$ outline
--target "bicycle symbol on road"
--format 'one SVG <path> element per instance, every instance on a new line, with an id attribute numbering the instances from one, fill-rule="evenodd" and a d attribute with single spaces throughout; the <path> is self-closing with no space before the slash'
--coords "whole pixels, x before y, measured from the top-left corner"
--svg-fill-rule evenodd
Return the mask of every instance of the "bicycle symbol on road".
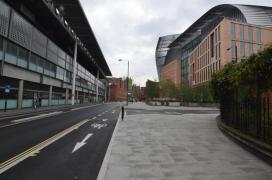
<path id="1" fill-rule="evenodd" d="M 103 124 L 95 123 L 90 126 L 93 127 L 95 129 L 100 129 L 104 127 L 107 127 L 107 124 Z"/>

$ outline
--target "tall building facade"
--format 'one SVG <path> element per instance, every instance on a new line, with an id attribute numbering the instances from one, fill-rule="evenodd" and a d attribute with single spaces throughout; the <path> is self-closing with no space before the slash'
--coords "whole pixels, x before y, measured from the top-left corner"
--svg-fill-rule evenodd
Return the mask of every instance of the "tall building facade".
<path id="1" fill-rule="evenodd" d="M 127 100 L 127 96 L 126 81 L 121 78 L 111 78 L 110 81 L 110 99 L 108 100 L 113 101 L 125 101 Z"/>
<path id="2" fill-rule="evenodd" d="M 168 46 L 179 36 L 179 34 L 175 34 L 173 35 L 169 35 L 160 37 L 158 41 L 155 54 L 156 64 L 158 75 L 159 80 L 161 77 L 161 66 L 162 68 L 165 64 L 166 56 L 168 52 L 169 48 Z"/>
<path id="3" fill-rule="evenodd" d="M 39 106 L 47 106 L 71 104 L 74 98 L 76 103 L 93 102 L 105 100 L 107 84 L 101 80 L 111 75 L 109 68 L 94 35 L 79 1 L 77 0 L 42 0 L 38 1 L 18 0 L 0 0 L 0 101 L 0 109 L 4 108 L 6 101 L 8 109 L 33 107 L 34 103 L 39 102 Z"/>
<path id="4" fill-rule="evenodd" d="M 166 64 L 160 68 L 168 72 L 172 72 L 172 77 L 168 76 L 167 78 L 175 82 L 175 79 L 180 79 L 180 83 L 187 83 L 191 86 L 198 86 L 210 80 L 212 73 L 218 71 L 226 64 L 232 62 L 236 63 L 249 56 L 253 53 L 256 53 L 270 43 L 272 43 L 272 7 L 245 5 L 240 5 L 222 4 L 214 7 L 203 15 L 186 30 L 181 34 L 169 45 L 169 49 L 166 56 Z M 176 63 L 178 67 L 174 68 L 170 65 L 176 61 L 180 61 L 180 65 Z M 175 51 L 175 58 L 171 58 L 171 53 Z M 176 71 L 180 68 L 180 74 Z M 182 76 L 180 77 L 175 77 L 173 76 Z"/>

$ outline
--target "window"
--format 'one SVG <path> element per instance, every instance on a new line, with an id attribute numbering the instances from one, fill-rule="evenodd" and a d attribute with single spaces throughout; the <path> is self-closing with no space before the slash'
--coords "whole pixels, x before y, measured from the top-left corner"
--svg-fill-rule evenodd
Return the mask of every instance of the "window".
<path id="1" fill-rule="evenodd" d="M 254 41 L 253 40 L 253 29 L 250 25 L 248 28 L 248 37 L 250 42 Z"/>
<path id="2" fill-rule="evenodd" d="M 240 57 L 243 58 L 244 58 L 245 54 L 244 47 L 244 42 L 240 42 Z"/>
<path id="3" fill-rule="evenodd" d="M 32 54 L 31 53 L 31 57 L 29 63 L 29 69 L 33 71 L 37 71 L 37 64 L 36 59 L 36 55 Z"/>
<path id="4" fill-rule="evenodd" d="M 244 41 L 244 25 L 242 24 L 240 24 L 240 40 L 243 41 Z"/>
<path id="5" fill-rule="evenodd" d="M 24 68 L 27 68 L 28 60 L 28 55 L 29 55 L 28 51 L 23 48 L 20 48 L 19 46 L 18 51 L 19 51 L 18 54 L 18 60 L 17 65 Z"/>
<path id="6" fill-rule="evenodd" d="M 236 51 L 237 47 L 236 46 L 236 42 L 234 41 L 232 41 L 231 49 L 232 59 L 235 59 L 236 61 L 237 58 L 236 52 L 237 53 Z"/>
<path id="7" fill-rule="evenodd" d="M 3 58 L 3 38 L 0 37 L 0 62 Z"/>
<path id="8" fill-rule="evenodd" d="M 64 69 L 61 68 L 57 66 L 56 70 L 57 68 L 56 74 L 56 78 L 62 80 L 64 79 Z"/>
<path id="9" fill-rule="evenodd" d="M 220 30 L 220 26 L 218 26 L 218 41 L 220 41 L 220 35 L 221 37 L 220 32 L 221 34 Z"/>
<path id="10" fill-rule="evenodd" d="M 257 43 L 259 43 L 260 45 L 261 41 L 261 30 L 262 29 L 258 28 L 256 30 L 256 36 L 257 40 L 256 38 Z"/>
<path id="11" fill-rule="evenodd" d="M 256 47 L 257 52 L 259 52 L 261 49 L 261 45 L 257 44 Z"/>
<path id="12" fill-rule="evenodd" d="M 210 45 L 211 57 L 214 57 L 214 33 L 212 33 L 210 37 Z"/>
<path id="13" fill-rule="evenodd" d="M 5 61 L 9 63 L 14 64 L 16 65 L 17 63 L 17 47 L 14 43 L 10 42 L 8 42 L 7 45 L 5 57 Z"/>
<path id="14" fill-rule="evenodd" d="M 38 57 L 36 58 L 37 64 L 37 72 L 42 73 L 43 73 L 44 60 L 42 58 Z"/>
<path id="15" fill-rule="evenodd" d="M 50 63 L 48 61 L 44 61 L 44 74 L 50 76 Z"/>
<path id="16" fill-rule="evenodd" d="M 52 77 L 56 77 L 56 65 L 55 65 L 51 63 L 50 64 L 50 76 Z"/>
<path id="17" fill-rule="evenodd" d="M 235 24 L 233 23 L 231 23 L 231 36 L 232 40 L 235 40 L 236 38 L 236 33 Z"/>
<path id="18" fill-rule="evenodd" d="M 248 43 L 248 46 L 249 50 L 248 48 L 249 54 L 249 56 L 253 54 L 253 44 L 252 43 Z"/>
<path id="19" fill-rule="evenodd" d="M 221 43 L 219 43 L 218 46 L 218 56 L 220 59 L 221 53 Z"/>
<path id="20" fill-rule="evenodd" d="M 217 35 L 218 37 L 217 33 L 217 29 L 215 29 L 215 43 L 217 43 Z"/>

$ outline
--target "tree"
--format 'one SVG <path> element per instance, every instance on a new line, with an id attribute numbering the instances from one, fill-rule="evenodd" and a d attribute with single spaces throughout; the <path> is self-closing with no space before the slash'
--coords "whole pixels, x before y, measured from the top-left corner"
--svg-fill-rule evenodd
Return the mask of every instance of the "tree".
<path id="1" fill-rule="evenodd" d="M 151 100 L 154 98 L 158 98 L 159 96 L 159 83 L 154 81 L 148 80 L 147 79 L 145 91 L 146 96 L 148 99 L 148 100 L 152 99 Z"/>

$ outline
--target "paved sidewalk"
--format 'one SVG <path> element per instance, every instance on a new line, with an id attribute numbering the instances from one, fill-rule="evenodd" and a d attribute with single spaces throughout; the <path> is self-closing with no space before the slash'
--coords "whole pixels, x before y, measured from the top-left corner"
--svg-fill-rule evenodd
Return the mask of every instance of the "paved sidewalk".
<path id="1" fill-rule="evenodd" d="M 217 127 L 215 119 L 218 114 L 193 114 L 173 115 L 151 114 L 140 114 L 126 116 L 125 121 L 120 121 L 117 133 L 114 140 L 110 157 L 105 177 L 106 180 L 257 180 L 268 180 L 272 179 L 272 167 L 248 152 L 227 138 Z M 129 108 L 137 108 L 147 109 L 156 107 L 149 107 L 141 103 L 129 105 Z"/>

